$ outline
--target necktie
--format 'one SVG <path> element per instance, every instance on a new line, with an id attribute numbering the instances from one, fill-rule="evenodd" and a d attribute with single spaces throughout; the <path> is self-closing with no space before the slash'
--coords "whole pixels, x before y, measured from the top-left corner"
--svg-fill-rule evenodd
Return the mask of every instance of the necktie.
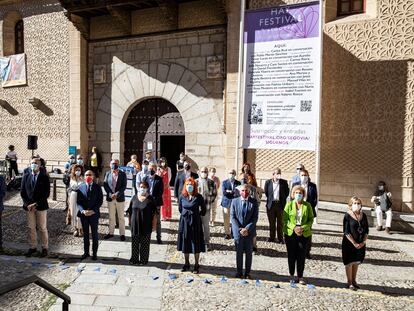
<path id="1" fill-rule="evenodd" d="M 32 188 L 34 188 L 36 183 L 36 175 L 32 175 Z"/>
<path id="2" fill-rule="evenodd" d="M 245 201 L 244 200 L 242 209 L 243 217 L 246 217 L 247 213 L 247 201 Z"/>

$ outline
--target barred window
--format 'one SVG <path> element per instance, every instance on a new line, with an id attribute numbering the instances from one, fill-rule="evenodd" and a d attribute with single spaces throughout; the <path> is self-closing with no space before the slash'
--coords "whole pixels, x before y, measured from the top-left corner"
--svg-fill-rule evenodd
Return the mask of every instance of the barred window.
<path id="1" fill-rule="evenodd" d="M 365 0 L 338 0 L 338 16 L 354 14 L 363 13 L 365 12 Z"/>
<path id="2" fill-rule="evenodd" d="M 23 20 L 18 20 L 15 26 L 15 54 L 19 54 L 24 53 L 24 37 L 23 24 Z"/>

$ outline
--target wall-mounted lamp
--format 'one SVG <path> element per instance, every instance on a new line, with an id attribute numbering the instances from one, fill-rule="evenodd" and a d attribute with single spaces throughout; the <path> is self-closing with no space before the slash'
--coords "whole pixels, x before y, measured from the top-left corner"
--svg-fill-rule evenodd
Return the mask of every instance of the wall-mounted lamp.
<path id="1" fill-rule="evenodd" d="M 31 104 L 34 108 L 35 110 L 39 110 L 43 112 L 45 115 L 49 116 L 53 115 L 53 110 L 51 109 L 39 99 L 34 97 L 33 98 L 29 98 L 29 104 Z"/>

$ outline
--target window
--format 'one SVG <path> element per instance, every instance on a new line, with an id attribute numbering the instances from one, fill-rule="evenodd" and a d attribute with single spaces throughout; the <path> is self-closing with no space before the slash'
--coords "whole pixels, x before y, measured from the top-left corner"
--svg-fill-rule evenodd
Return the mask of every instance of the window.
<path id="1" fill-rule="evenodd" d="M 23 20 L 18 20 L 15 26 L 15 54 L 19 54 L 24 53 L 24 39 L 23 24 Z"/>
<path id="2" fill-rule="evenodd" d="M 338 0 L 338 16 L 341 15 L 348 15 L 353 14 L 364 13 L 365 9 L 365 0 Z"/>

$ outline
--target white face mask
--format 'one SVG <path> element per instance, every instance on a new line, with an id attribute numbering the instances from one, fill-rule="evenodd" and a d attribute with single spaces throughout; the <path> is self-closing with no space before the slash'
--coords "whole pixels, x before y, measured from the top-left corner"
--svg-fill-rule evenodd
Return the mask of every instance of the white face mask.
<path id="1" fill-rule="evenodd" d="M 301 183 L 303 183 L 303 184 L 308 182 L 308 176 L 300 176 Z"/>
<path id="2" fill-rule="evenodd" d="M 207 173 L 202 173 L 200 174 L 201 178 L 206 179 L 207 177 Z"/>
<path id="3" fill-rule="evenodd" d="M 361 204 L 355 203 L 353 204 L 352 205 L 352 210 L 353 212 L 357 212 L 361 210 L 362 207 Z"/>

